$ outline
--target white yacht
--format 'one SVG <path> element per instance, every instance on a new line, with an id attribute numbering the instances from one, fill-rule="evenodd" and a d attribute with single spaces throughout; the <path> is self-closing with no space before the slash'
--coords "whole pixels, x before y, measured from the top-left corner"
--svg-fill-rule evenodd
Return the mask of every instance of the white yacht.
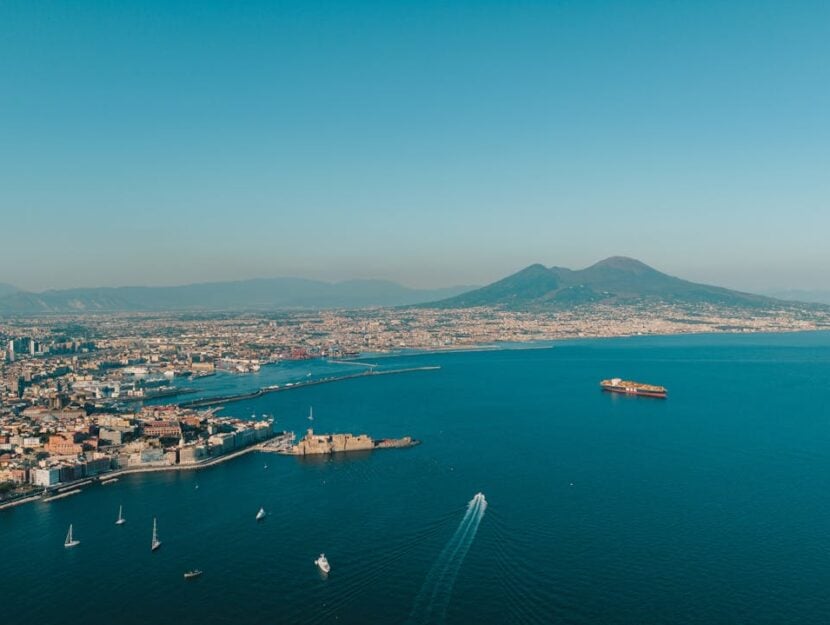
<path id="1" fill-rule="evenodd" d="M 330 565 L 324 554 L 321 553 L 318 559 L 315 560 L 314 563 L 322 572 L 328 574 L 331 569 Z"/>
<path id="2" fill-rule="evenodd" d="M 126 521 L 126 520 L 123 516 L 123 506 L 119 506 L 119 510 L 118 517 L 115 523 L 117 525 L 122 525 L 127 522 Z"/>
<path id="3" fill-rule="evenodd" d="M 151 544 L 151 551 L 155 551 L 160 547 L 162 543 L 158 538 L 157 531 L 157 522 L 156 518 L 154 518 L 152 539 Z"/>
<path id="4" fill-rule="evenodd" d="M 261 507 L 257 513 L 255 518 L 256 518 L 257 522 L 265 518 L 266 514 L 265 510 Z"/>
<path id="5" fill-rule="evenodd" d="M 68 548 L 74 547 L 80 544 L 80 541 L 73 538 L 73 528 L 72 524 L 70 524 L 64 545 L 67 549 Z"/>

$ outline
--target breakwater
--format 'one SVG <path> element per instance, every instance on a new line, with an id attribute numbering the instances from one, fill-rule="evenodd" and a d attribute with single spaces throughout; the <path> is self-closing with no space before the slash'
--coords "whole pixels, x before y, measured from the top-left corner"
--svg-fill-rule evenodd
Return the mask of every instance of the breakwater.
<path id="1" fill-rule="evenodd" d="M 191 409 L 215 406 L 233 402 L 257 398 L 269 393 L 279 392 L 359 378 L 438 370 L 440 365 L 401 368 L 379 371 L 375 369 L 369 369 L 362 372 L 291 382 L 281 385 L 275 385 L 261 388 L 257 390 L 245 393 L 205 398 L 198 399 L 180 403 L 178 407 Z"/>

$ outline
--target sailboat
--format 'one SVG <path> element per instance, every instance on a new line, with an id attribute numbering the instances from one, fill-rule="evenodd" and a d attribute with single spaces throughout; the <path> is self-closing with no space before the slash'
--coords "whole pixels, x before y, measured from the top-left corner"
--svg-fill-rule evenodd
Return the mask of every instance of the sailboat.
<path id="1" fill-rule="evenodd" d="M 151 551 L 155 551 L 160 547 L 162 543 L 158 538 L 157 531 L 157 522 L 156 518 L 154 518 L 152 539 L 151 544 Z"/>
<path id="2" fill-rule="evenodd" d="M 255 517 L 257 521 L 259 521 L 265 518 L 266 514 L 265 510 L 261 507 Z"/>
<path id="3" fill-rule="evenodd" d="M 72 524 L 70 524 L 64 545 L 67 549 L 68 548 L 74 547 L 80 544 L 80 541 L 73 538 L 73 528 Z"/>
<path id="4" fill-rule="evenodd" d="M 117 525 L 122 525 L 127 522 L 126 521 L 126 520 L 123 516 L 123 507 L 119 505 L 119 510 L 118 517 L 115 523 Z"/>

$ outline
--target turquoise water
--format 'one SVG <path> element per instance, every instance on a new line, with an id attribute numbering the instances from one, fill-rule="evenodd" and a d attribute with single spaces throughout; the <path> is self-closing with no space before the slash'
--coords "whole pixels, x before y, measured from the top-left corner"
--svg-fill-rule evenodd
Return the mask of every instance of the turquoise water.
<path id="1" fill-rule="evenodd" d="M 270 395 L 226 407 L 228 414 L 274 413 L 282 427 L 303 431 L 309 405 L 313 405 L 317 430 L 365 432 L 377 437 L 411 434 L 424 441 L 417 448 L 308 460 L 254 453 L 204 471 L 133 476 L 51 504 L 38 503 L 0 512 L 0 619 L 1 623 L 135 624 L 152 622 L 269 624 L 276 623 L 669 623 L 829 623 L 830 615 L 830 332 L 793 335 L 668 337 L 570 342 L 551 349 L 402 356 L 383 360 L 387 365 L 440 364 L 441 371 L 360 379 Z M 601 394 L 597 381 L 614 375 L 667 385 L 671 396 L 665 401 Z M 324 550 L 332 565 L 330 577 L 323 579 L 312 562 Z M 162 549 L 149 552 L 152 517 L 158 516 Z M 81 546 L 66 551 L 61 544 L 71 521 Z M 196 566 L 206 573 L 187 583 L 181 573 Z M 479 490 L 486 495 L 487 506 L 466 507 Z M 124 505 L 127 525 L 114 526 L 119 503 Z M 260 505 L 270 514 L 262 524 L 253 519 Z"/>

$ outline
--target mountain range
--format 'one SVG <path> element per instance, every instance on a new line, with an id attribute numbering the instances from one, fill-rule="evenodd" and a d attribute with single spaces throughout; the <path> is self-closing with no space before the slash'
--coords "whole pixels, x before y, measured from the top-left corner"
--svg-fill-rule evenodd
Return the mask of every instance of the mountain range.
<path id="1" fill-rule="evenodd" d="M 354 280 L 335 283 L 286 277 L 192 284 L 180 286 L 152 287 L 110 287 L 49 290 L 37 293 L 19 290 L 7 285 L 0 286 L 0 315 L 23 315 L 59 313 L 120 312 L 199 310 L 205 311 L 232 310 L 356 308 L 402 306 L 449 297 L 468 290 L 473 287 L 462 286 L 439 289 L 412 289 L 390 281 L 380 280 Z"/>
<path id="2" fill-rule="evenodd" d="M 565 309 L 582 304 L 598 303 L 613 304 L 661 303 L 678 304 L 708 304 L 722 306 L 755 308 L 779 306 L 794 306 L 793 302 L 785 302 L 776 299 L 688 281 L 665 274 L 635 259 L 615 255 L 584 269 L 578 270 L 535 264 L 487 286 L 424 305 L 441 308 L 459 308 L 481 306 L 497 307 L 518 310 Z"/>
<path id="3" fill-rule="evenodd" d="M 711 305 L 759 309 L 764 308 L 806 306 L 799 303 L 692 282 L 668 275 L 632 258 L 614 256 L 579 270 L 533 264 L 514 274 L 483 287 L 458 286 L 441 289 L 412 289 L 393 282 L 381 280 L 356 280 L 334 283 L 290 277 L 202 283 L 162 287 L 111 287 L 52 290 L 37 293 L 18 290 L 10 285 L 0 284 L 0 315 L 27 315 L 57 313 L 199 311 L 352 308 L 416 306 L 450 309 L 483 306 L 517 310 L 561 310 L 592 303 L 621 304 L 666 303 L 684 305 Z M 810 307 L 825 308 L 819 304 L 805 304 Z"/>

